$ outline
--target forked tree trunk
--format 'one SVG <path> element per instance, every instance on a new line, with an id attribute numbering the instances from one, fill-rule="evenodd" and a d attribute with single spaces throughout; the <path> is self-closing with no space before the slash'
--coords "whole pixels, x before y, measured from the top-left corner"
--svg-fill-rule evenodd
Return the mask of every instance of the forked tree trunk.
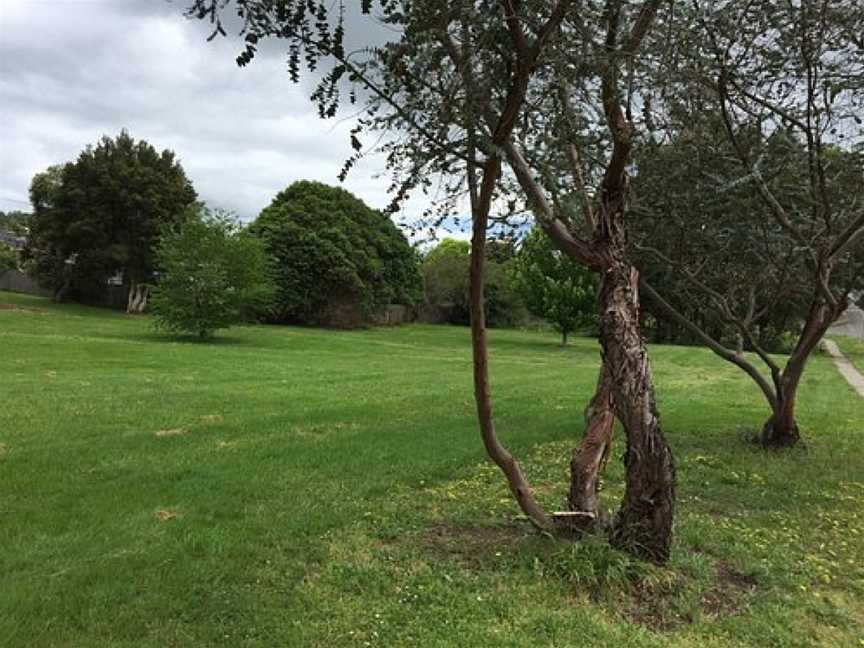
<path id="1" fill-rule="evenodd" d="M 625 456 L 626 476 L 625 494 L 609 540 L 614 546 L 657 563 L 668 561 L 670 553 L 675 496 L 675 470 L 671 451 L 662 433 L 656 408 L 651 370 L 639 323 L 638 271 L 622 259 L 614 258 L 603 277 L 600 293 L 601 314 L 601 340 L 604 350 L 604 361 L 609 366 L 613 408 L 624 429 L 627 444 Z"/>
<path id="2" fill-rule="evenodd" d="M 581 444 L 575 449 L 570 463 L 571 477 L 568 505 L 571 511 L 592 514 L 577 520 L 583 531 L 606 522 L 602 518 L 598 495 L 600 477 L 611 450 L 615 417 L 612 410 L 611 375 L 604 361 L 601 366 L 596 391 L 585 412 L 585 431 Z"/>
<path id="3" fill-rule="evenodd" d="M 804 351 L 796 351 L 790 359 L 778 382 L 775 402 L 772 406 L 772 414 L 762 427 L 761 442 L 764 446 L 772 448 L 784 448 L 796 445 L 800 440 L 800 432 L 795 415 L 795 408 L 798 388 L 803 371 L 811 351 L 807 351 L 805 355 L 798 355 Z"/>
<path id="4" fill-rule="evenodd" d="M 761 443 L 765 446 L 771 448 L 782 448 L 794 446 L 800 441 L 800 431 L 794 416 L 794 403 L 784 402 L 779 405 L 779 411 L 775 412 L 766 422 L 763 427 L 761 437 Z"/>
<path id="5" fill-rule="evenodd" d="M 147 285 L 136 282 L 132 282 L 129 290 L 127 302 L 127 313 L 134 314 L 139 314 L 145 311 L 148 301 L 150 290 Z"/>
<path id="6" fill-rule="evenodd" d="M 831 325 L 847 306 L 845 299 L 832 306 L 824 303 L 817 298 L 810 307 L 804 328 L 792 353 L 781 375 L 775 379 L 776 398 L 772 406 L 772 414 L 763 426 L 761 440 L 764 446 L 774 448 L 784 448 L 796 445 L 800 439 L 800 432 L 795 416 L 795 408 L 798 388 L 807 363 L 811 355 Z"/>

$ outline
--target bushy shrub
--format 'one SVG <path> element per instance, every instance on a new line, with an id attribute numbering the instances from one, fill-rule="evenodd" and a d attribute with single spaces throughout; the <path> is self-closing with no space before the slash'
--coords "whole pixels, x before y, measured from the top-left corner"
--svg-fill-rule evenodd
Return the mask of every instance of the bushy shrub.
<path id="1" fill-rule="evenodd" d="M 267 309 L 272 301 L 274 292 L 269 263 L 263 244 L 258 238 L 241 229 L 234 219 L 224 213 L 214 212 L 199 207 L 190 211 L 180 225 L 165 230 L 156 251 L 156 258 L 159 275 L 151 306 L 157 326 L 173 331 L 194 334 L 202 338 L 208 338 L 216 331 L 253 318 Z"/>
<path id="2" fill-rule="evenodd" d="M 536 227 L 525 238 L 516 256 L 513 268 L 514 283 L 526 306 L 532 314 L 548 321 L 562 336 L 562 343 L 566 344 L 568 334 L 582 327 L 595 327 L 598 320 L 598 305 L 597 296 L 599 279 L 596 274 L 576 263 L 556 249 L 546 235 Z"/>
<path id="3" fill-rule="evenodd" d="M 345 190 L 316 182 L 299 181 L 280 192 L 269 206 L 263 210 L 249 230 L 262 239 L 274 263 L 276 294 L 272 316 L 277 321 L 319 324 L 341 323 L 332 321 L 334 313 L 356 312 L 358 321 L 364 321 L 389 304 L 414 305 L 422 299 L 422 280 L 419 272 L 417 255 L 400 231 L 387 216 L 371 208 Z"/>

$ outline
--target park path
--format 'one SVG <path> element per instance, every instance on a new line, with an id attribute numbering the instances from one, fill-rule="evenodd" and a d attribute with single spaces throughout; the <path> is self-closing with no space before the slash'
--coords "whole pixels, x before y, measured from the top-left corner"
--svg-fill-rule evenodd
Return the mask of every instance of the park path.
<path id="1" fill-rule="evenodd" d="M 823 342 L 823 348 L 832 358 L 835 365 L 847 381 L 860 396 L 864 399 L 864 377 L 841 352 L 835 342 L 825 339 Z"/>

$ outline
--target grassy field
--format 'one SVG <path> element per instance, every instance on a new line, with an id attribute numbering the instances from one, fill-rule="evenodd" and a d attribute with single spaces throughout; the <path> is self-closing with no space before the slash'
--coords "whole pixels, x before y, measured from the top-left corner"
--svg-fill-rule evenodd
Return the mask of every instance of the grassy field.
<path id="1" fill-rule="evenodd" d="M 864 341 L 846 336 L 833 336 L 831 339 L 836 342 L 841 351 L 855 367 L 859 372 L 864 373 Z"/>
<path id="2" fill-rule="evenodd" d="M 781 454 L 765 453 L 746 441 L 767 415 L 758 393 L 742 374 L 705 351 L 680 347 L 652 347 L 662 420 L 678 461 L 679 489 L 674 556 L 667 568 L 652 567 L 609 549 L 601 539 L 570 543 L 536 536 L 519 516 L 496 470 L 485 461 L 473 418 L 467 329 L 423 326 L 348 332 L 264 326 L 236 328 L 209 345 L 153 334 L 148 319 L 0 293 L 0 642 L 5 646 L 722 646 L 861 646 L 864 634 L 864 406 L 824 357 L 814 357 L 801 390 L 799 412 L 806 445 Z M 581 434 L 581 412 L 596 380 L 597 343 L 579 338 L 563 350 L 553 334 L 492 331 L 492 371 L 498 431 L 519 457 L 545 505 L 560 509 L 565 495 L 568 452 Z M 606 472 L 604 502 L 613 508 L 621 494 L 622 467 L 616 457 Z"/>

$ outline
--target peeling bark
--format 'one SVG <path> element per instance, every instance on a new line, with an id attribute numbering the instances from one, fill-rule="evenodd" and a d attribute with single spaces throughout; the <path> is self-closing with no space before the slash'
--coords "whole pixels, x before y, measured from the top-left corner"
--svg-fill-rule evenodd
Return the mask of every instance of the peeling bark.
<path id="1" fill-rule="evenodd" d="M 675 496 L 675 469 L 671 451 L 662 433 L 656 407 L 651 370 L 639 323 L 638 271 L 622 261 L 611 266 L 604 276 L 601 288 L 601 339 L 604 349 L 604 359 L 610 369 L 613 408 L 624 429 L 627 445 L 625 454 L 626 478 L 625 494 L 610 535 L 612 545 L 656 563 L 666 563 L 670 554 Z"/>
<path id="2" fill-rule="evenodd" d="M 586 427 L 582 442 L 574 451 L 570 464 L 571 476 L 568 506 L 571 511 L 589 513 L 594 517 L 587 516 L 579 521 L 580 530 L 585 530 L 603 523 L 598 494 L 600 477 L 611 450 L 615 417 L 612 410 L 611 389 L 611 375 L 604 362 L 601 366 L 597 387 L 594 395 L 585 412 Z"/>

